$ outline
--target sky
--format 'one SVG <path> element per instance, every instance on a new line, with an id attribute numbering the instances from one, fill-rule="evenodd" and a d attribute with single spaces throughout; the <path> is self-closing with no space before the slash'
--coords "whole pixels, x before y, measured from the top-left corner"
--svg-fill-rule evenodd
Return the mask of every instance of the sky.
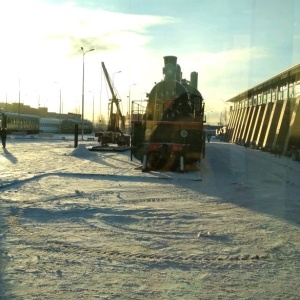
<path id="1" fill-rule="evenodd" d="M 151 91 L 154 84 L 162 79 L 163 57 L 169 55 L 177 56 L 184 78 L 189 79 L 192 71 L 198 72 L 198 87 L 205 100 L 208 122 L 217 122 L 221 113 L 228 105 L 227 100 L 239 93 L 300 62 L 300 22 L 297 18 L 300 14 L 300 0 L 209 0 L 205 1 L 189 0 L 77 0 L 73 1 L 57 0 L 12 0 L 0 2 L 0 36 L 2 41 L 0 51 L 0 102 L 20 102 L 33 107 L 46 106 L 52 111 L 59 112 L 61 94 L 63 113 L 82 111 L 82 90 L 83 48 L 85 52 L 84 59 L 85 81 L 84 116 L 89 119 L 96 118 L 101 114 L 107 117 L 108 101 L 111 97 L 100 63 L 104 63 L 120 97 L 123 114 L 127 112 L 129 105 L 129 94 L 131 101 L 145 99 L 146 93 Z"/>

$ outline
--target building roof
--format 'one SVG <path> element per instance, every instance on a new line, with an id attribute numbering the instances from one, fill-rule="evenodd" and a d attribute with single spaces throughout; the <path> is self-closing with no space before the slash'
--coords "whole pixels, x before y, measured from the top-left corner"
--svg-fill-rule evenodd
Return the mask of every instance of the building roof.
<path id="1" fill-rule="evenodd" d="M 247 98 L 251 97 L 252 94 L 256 94 L 261 91 L 276 87 L 279 85 L 284 85 L 290 82 L 293 82 L 297 80 L 300 80 L 300 63 L 299 63 L 294 66 L 289 68 L 266 80 L 239 94 L 233 97 L 226 101 L 227 102 L 236 102 L 241 100 Z"/>

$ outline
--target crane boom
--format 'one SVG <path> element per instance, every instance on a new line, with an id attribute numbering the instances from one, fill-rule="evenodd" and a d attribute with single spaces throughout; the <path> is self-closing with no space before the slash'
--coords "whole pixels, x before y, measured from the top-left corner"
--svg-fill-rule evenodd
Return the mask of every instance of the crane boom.
<path id="1" fill-rule="evenodd" d="M 102 62 L 102 68 L 112 96 L 110 107 L 110 111 L 109 130 L 114 131 L 120 131 L 120 126 L 123 130 L 125 127 L 125 123 L 124 118 L 121 111 L 119 103 L 120 99 L 118 99 L 112 83 L 109 76 L 106 68 L 104 62 Z M 114 114 L 114 110 L 113 108 L 114 104 L 116 108 L 116 114 Z"/>

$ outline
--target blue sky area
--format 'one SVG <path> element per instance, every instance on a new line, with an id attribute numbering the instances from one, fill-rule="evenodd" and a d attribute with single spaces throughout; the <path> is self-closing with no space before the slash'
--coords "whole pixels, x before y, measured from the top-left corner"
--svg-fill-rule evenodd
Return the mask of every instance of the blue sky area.
<path id="1" fill-rule="evenodd" d="M 11 0 L 0 3 L 0 33 L 5 47 L 1 47 L 0 54 L 2 65 L 0 72 L 0 79 L 3 83 L 0 89 L 0 102 L 6 97 L 10 102 L 17 101 L 18 80 L 21 81 L 23 102 L 33 106 L 37 104 L 49 106 L 53 111 L 57 110 L 57 88 L 61 89 L 64 96 L 64 110 L 69 111 L 80 110 L 82 53 L 80 47 L 87 49 L 95 48 L 95 51 L 86 54 L 87 92 L 87 100 L 92 95 L 98 106 L 97 112 L 104 114 L 103 109 L 109 96 L 101 94 L 101 62 L 104 61 L 110 74 L 115 76 L 115 82 L 126 112 L 129 89 L 132 99 L 138 99 L 152 88 L 154 82 L 162 79 L 163 56 L 176 55 L 184 76 L 188 78 L 190 72 L 197 71 L 199 75 L 199 89 L 204 97 L 212 118 L 218 119 L 219 114 L 224 108 L 224 101 L 262 81 L 300 62 L 300 0 L 294 0 L 119 0 L 72 1 L 50 0 Z M 87 107 L 87 117 L 92 111 Z"/>

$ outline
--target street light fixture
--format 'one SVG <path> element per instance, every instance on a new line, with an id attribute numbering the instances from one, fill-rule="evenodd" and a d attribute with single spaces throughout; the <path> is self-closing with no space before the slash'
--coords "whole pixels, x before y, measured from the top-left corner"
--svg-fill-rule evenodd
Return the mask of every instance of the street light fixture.
<path id="1" fill-rule="evenodd" d="M 114 73 L 113 74 L 113 81 L 112 79 L 114 85 L 114 75 L 122 72 L 123 71 L 118 71 Z"/>
<path id="2" fill-rule="evenodd" d="M 82 73 L 82 140 L 83 142 L 84 126 L 84 69 L 85 71 L 84 64 L 84 58 L 86 53 L 96 50 L 94 49 L 93 48 L 86 51 L 85 52 L 83 47 L 81 47 L 83 59 L 83 64 L 82 68 L 83 66 Z"/>

